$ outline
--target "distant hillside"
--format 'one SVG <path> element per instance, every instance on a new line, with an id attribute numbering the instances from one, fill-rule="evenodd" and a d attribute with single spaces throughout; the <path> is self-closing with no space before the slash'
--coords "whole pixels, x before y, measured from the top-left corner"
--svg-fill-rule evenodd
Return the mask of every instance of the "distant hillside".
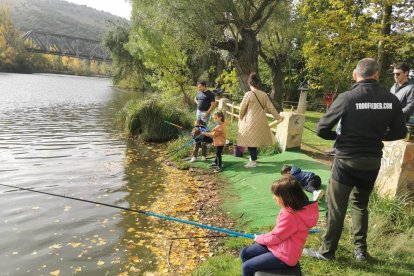
<path id="1" fill-rule="evenodd" d="M 23 31 L 34 30 L 52 33 L 91 39 L 96 40 L 101 40 L 110 26 L 107 22 L 119 22 L 117 21 L 128 22 L 125 19 L 117 16 L 82 5 L 78 5 L 61 0 L 0 0 L 1 6 L 5 1 L 8 4 L 12 21 L 18 27 Z"/>

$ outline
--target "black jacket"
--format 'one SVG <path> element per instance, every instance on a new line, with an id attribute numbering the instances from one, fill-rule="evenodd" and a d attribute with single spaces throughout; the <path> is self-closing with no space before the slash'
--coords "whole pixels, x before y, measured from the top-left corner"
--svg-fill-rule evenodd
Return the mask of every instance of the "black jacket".
<path id="1" fill-rule="evenodd" d="M 381 158 L 383 145 L 382 141 L 389 141 L 403 139 L 407 132 L 405 121 L 400 102 L 396 96 L 380 88 L 376 80 L 371 79 L 358 82 L 353 85 L 352 90 L 340 94 L 330 107 L 327 113 L 321 118 L 317 128 L 317 135 L 328 140 L 336 140 L 336 158 L 368 158 L 377 157 Z M 341 134 L 337 136 L 337 133 L 331 129 L 336 125 L 341 118 Z"/>

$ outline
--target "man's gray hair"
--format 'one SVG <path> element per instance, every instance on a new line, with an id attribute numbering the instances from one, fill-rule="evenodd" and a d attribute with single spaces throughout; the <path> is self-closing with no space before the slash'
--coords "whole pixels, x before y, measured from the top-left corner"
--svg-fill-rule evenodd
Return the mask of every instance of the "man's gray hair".
<path id="1" fill-rule="evenodd" d="M 376 60 L 372 58 L 365 58 L 361 60 L 360 60 L 357 65 L 355 70 L 357 75 L 365 79 L 369 78 L 374 76 L 374 75 L 378 70 L 378 64 Z"/>

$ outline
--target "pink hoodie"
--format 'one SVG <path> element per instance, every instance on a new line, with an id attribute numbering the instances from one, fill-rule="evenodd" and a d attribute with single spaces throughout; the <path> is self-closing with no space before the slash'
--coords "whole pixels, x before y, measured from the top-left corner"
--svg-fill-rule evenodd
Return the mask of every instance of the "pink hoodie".
<path id="1" fill-rule="evenodd" d="M 282 208 L 277 218 L 276 225 L 272 231 L 264 234 L 258 235 L 255 239 L 257 243 L 264 245 L 279 259 L 288 265 L 293 266 L 297 264 L 301 256 L 303 246 L 309 233 L 309 229 L 316 225 L 318 221 L 319 212 L 318 207 L 318 203 L 314 202 L 297 211 L 294 211 L 290 208 Z"/>

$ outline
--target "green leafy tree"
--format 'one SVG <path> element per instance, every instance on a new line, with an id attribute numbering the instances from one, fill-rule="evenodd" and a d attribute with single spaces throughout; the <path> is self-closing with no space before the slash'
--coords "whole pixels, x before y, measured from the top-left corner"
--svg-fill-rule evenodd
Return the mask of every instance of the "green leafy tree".
<path id="1" fill-rule="evenodd" d="M 261 57 L 269 68 L 269 73 L 260 73 L 263 81 L 269 83 L 271 88 L 271 93 L 270 97 L 275 105 L 280 108 L 282 104 L 283 92 L 291 89 L 292 79 L 296 74 L 293 69 L 299 65 L 299 61 L 302 59 L 301 50 L 303 33 L 302 24 L 298 16 L 296 6 L 290 1 L 280 1 L 275 10 L 269 19 L 267 24 L 263 27 L 263 31 L 259 34 L 260 44 L 259 52 Z M 293 82 L 297 85 L 298 79 Z M 268 75 L 269 80 L 264 79 Z"/>
<path id="2" fill-rule="evenodd" d="M 191 79 L 191 74 L 188 65 L 187 55 L 180 45 L 179 38 L 174 35 L 174 26 L 168 24 L 164 21 L 157 25 L 145 24 L 147 18 L 142 18 L 142 24 L 134 28 L 130 36 L 130 42 L 126 45 L 129 52 L 137 59 L 142 59 L 144 65 L 148 70 L 146 77 L 153 87 L 165 92 L 168 92 L 173 95 L 180 93 L 184 101 L 188 104 L 192 103 L 191 98 L 186 91 Z"/>
<path id="3" fill-rule="evenodd" d="M 247 80 L 249 74 L 253 71 L 258 72 L 258 58 L 259 52 L 257 36 L 271 15 L 278 1 L 272 0 L 243 0 L 239 1 L 227 0 L 167 0 L 162 0 L 157 2 L 142 0 L 132 0 L 133 8 L 136 14 L 142 15 L 147 6 L 159 10 L 158 16 L 153 16 L 153 25 L 157 25 L 162 21 L 166 22 L 170 25 L 174 25 L 179 26 L 173 35 L 181 41 L 192 41 L 193 47 L 198 47 L 206 49 L 210 49 L 223 50 L 229 53 L 231 57 L 236 70 L 239 83 L 243 91 L 248 91 Z M 141 23 L 138 16 L 134 19 L 137 24 Z"/>
<path id="4" fill-rule="evenodd" d="M 128 44 L 129 40 L 130 27 L 125 24 L 119 24 L 114 26 L 106 35 L 104 41 L 106 47 L 110 50 L 113 61 L 111 75 L 114 83 L 126 88 L 143 88 L 146 86 L 145 79 L 145 75 L 146 69 L 141 59 L 133 55 L 124 47 Z"/>

